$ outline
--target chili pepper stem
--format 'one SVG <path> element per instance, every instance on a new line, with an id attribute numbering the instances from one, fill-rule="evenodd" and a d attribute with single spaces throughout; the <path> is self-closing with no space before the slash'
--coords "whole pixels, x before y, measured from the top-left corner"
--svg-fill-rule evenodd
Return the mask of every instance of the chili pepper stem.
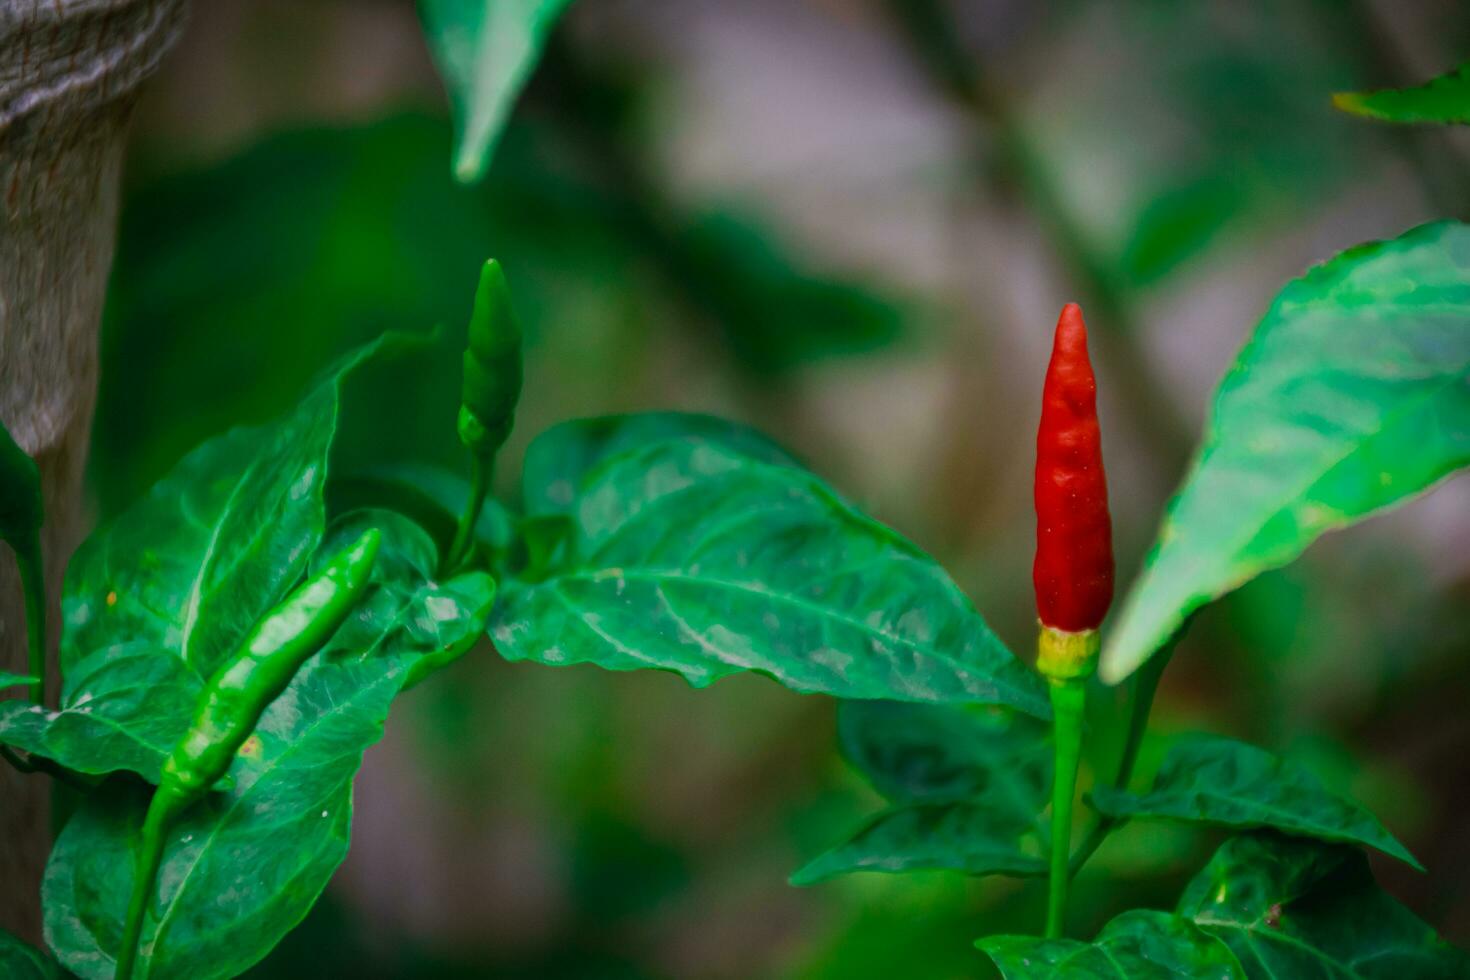
<path id="1" fill-rule="evenodd" d="M 1055 759 L 1051 815 L 1051 847 L 1047 917 L 1045 933 L 1047 938 L 1059 938 L 1063 936 L 1069 880 L 1069 857 L 1073 806 L 1080 760 L 1086 689 L 1086 678 L 1049 678 L 1054 720 L 1053 738 Z"/>
<path id="2" fill-rule="evenodd" d="M 1136 673 L 1126 737 L 1119 763 L 1111 784 L 1114 788 L 1125 789 L 1131 777 L 1143 739 L 1161 676 L 1173 650 L 1171 645 L 1161 651 Z M 1121 821 L 1112 817 L 1099 817 L 1094 820 L 1077 851 L 1070 858 L 1069 877 L 1074 877 Z"/>
<path id="3" fill-rule="evenodd" d="M 28 694 L 30 701 L 36 704 L 44 704 L 46 687 L 46 603 L 42 557 L 38 533 L 33 535 L 24 548 L 15 550 L 23 587 L 28 648 L 28 672 L 35 680 L 29 685 Z"/>
<path id="4" fill-rule="evenodd" d="M 454 537 L 445 557 L 443 572 L 448 573 L 460 566 L 468 557 L 475 527 L 487 496 L 491 466 L 477 455 L 472 455 L 471 486 L 465 509 L 459 520 Z"/>
<path id="5" fill-rule="evenodd" d="M 114 980 L 131 980 L 137 958 L 144 917 L 155 886 L 169 829 L 177 816 L 190 803 L 190 798 L 178 792 L 159 787 L 154 793 L 145 817 L 122 940 L 119 949 Z"/>

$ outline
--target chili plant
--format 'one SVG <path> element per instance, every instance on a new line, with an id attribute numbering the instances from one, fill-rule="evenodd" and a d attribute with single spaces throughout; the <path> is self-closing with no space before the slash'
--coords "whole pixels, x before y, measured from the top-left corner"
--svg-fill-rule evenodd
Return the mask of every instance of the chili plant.
<path id="1" fill-rule="evenodd" d="M 1158 542 L 1110 626 L 1113 568 L 1093 376 L 1080 309 L 1064 308 L 1045 382 L 1037 464 L 1039 670 L 1013 655 L 937 561 L 850 502 L 765 435 L 711 416 L 656 412 L 563 422 L 532 441 L 522 463 L 518 510 L 487 493 L 520 393 L 520 335 L 500 268 L 486 264 L 471 317 L 458 429 L 469 458 L 469 478 L 389 459 L 368 473 L 341 472 L 333 451 L 352 376 L 366 363 L 410 353 L 418 338 L 390 333 L 326 370 L 285 418 L 228 432 L 200 445 L 139 501 L 84 542 L 66 572 L 58 708 L 22 698 L 0 702 L 0 740 L 16 762 L 75 784 L 83 798 L 54 845 L 42 890 L 50 958 L 6 938 L 0 952 L 10 976 L 232 977 L 259 961 L 306 915 L 347 852 L 354 776 L 399 693 L 462 657 L 485 635 L 507 660 L 675 671 L 697 688 L 739 671 L 759 672 L 796 691 L 840 697 L 839 736 L 847 757 L 893 805 L 793 875 L 801 886 L 850 872 L 948 868 L 972 874 L 1047 878 L 1049 914 L 1034 936 L 989 936 L 978 943 L 1007 976 L 1463 977 L 1468 961 L 1373 883 L 1362 849 L 1418 863 L 1379 820 L 1301 767 L 1264 749 L 1210 734 L 1177 740 L 1148 787 L 1130 781 L 1158 678 L 1193 611 L 1264 570 L 1293 560 L 1319 535 L 1404 500 L 1470 460 L 1470 227 L 1447 221 L 1341 254 L 1283 289 L 1216 395 L 1205 445 L 1171 506 Z M 1170 910 L 1130 910 L 1089 940 L 1065 937 L 1067 882 L 1123 821 L 1158 819 L 1229 830 L 1231 835 Z M 1094 669 L 1110 684 L 1132 678 L 1133 704 L 1120 759 L 1091 779 L 1086 833 L 1073 835 L 1083 711 Z M 5 533 L 23 540 L 39 521 L 26 466 L 5 464 Z M 41 677 L 5 676 L 4 684 L 35 687 Z"/>

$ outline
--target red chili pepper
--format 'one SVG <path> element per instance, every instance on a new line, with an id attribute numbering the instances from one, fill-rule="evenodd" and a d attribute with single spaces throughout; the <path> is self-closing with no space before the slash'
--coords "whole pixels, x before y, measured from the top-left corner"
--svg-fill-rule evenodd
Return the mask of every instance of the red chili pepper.
<path id="1" fill-rule="evenodd" d="M 1035 503 L 1038 521 L 1033 578 L 1040 622 L 1052 630 L 1074 633 L 1093 631 L 1101 624 L 1113 596 L 1114 572 L 1109 511 L 1096 408 L 1096 382 L 1087 351 L 1086 329 L 1080 308 L 1073 302 L 1062 309 L 1044 385 L 1035 474 Z"/>

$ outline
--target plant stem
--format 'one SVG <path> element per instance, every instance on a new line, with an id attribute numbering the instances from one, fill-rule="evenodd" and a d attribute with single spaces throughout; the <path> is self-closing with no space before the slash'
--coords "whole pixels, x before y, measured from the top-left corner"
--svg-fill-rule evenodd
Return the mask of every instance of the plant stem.
<path id="1" fill-rule="evenodd" d="M 29 700 L 35 704 L 44 705 L 46 689 L 46 601 L 41 548 L 38 533 L 33 533 L 23 550 L 15 551 L 23 587 L 28 648 L 28 673 L 36 680 L 28 687 Z"/>
<path id="2" fill-rule="evenodd" d="M 1084 721 L 1086 686 L 1086 678 L 1049 679 L 1054 716 L 1054 767 L 1051 822 L 1051 853 L 1047 917 L 1045 934 L 1047 938 L 1059 938 L 1063 935 L 1069 879 L 1069 855 L 1073 806 L 1081 751 L 1082 729 Z"/>
<path id="3" fill-rule="evenodd" d="M 1160 650 L 1136 672 L 1131 700 L 1128 727 L 1122 752 L 1112 783 L 1115 789 L 1127 789 L 1146 730 L 1160 679 L 1183 632 L 1182 627 L 1166 646 Z M 1077 851 L 1070 859 L 1068 876 L 1073 878 L 1120 821 L 1110 817 L 1098 817 L 1093 822 Z"/>
<path id="4" fill-rule="evenodd" d="M 488 492 L 489 479 L 491 466 L 477 455 L 472 455 L 472 469 L 470 493 L 466 503 L 466 507 L 459 520 L 453 540 L 446 554 L 442 571 L 448 573 L 458 567 L 467 556 L 473 537 L 473 532 Z"/>
<path id="5" fill-rule="evenodd" d="M 155 886 L 168 832 L 175 818 L 187 803 L 183 797 L 158 788 L 154 793 L 146 814 L 141 836 L 141 847 L 136 859 L 133 884 L 128 907 L 124 931 L 118 954 L 114 980 L 130 980 L 136 962 L 144 917 Z"/>

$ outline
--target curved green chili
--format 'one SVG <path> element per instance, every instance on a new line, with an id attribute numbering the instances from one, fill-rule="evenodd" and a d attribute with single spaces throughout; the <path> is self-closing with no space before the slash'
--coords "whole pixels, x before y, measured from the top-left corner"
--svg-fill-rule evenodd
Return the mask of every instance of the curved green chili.
<path id="1" fill-rule="evenodd" d="M 233 758 L 254 729 L 265 709 L 283 692 L 302 665 L 330 639 L 365 593 L 382 534 L 376 529 L 368 529 L 266 615 L 246 634 L 237 653 L 222 665 L 199 695 L 192 723 L 163 765 L 161 777 L 146 814 L 115 977 L 119 980 L 131 978 L 148 900 L 153 892 L 169 828 L 183 811 L 204 797 L 229 768 Z"/>

